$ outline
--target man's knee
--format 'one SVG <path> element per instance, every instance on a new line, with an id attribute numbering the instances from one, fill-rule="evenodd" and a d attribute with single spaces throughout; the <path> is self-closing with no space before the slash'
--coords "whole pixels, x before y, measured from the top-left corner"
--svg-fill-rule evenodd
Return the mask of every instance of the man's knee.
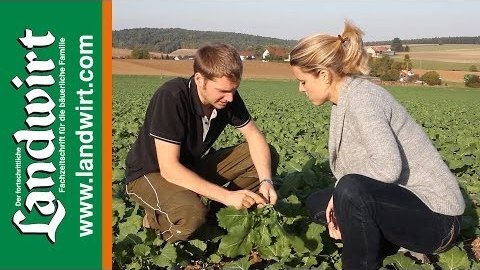
<path id="1" fill-rule="evenodd" d="M 172 228 L 174 237 L 173 241 L 182 240 L 187 240 L 199 227 L 205 223 L 206 219 L 206 213 L 207 211 L 205 206 L 184 205 L 186 206 L 181 206 L 176 209 L 175 219 L 176 220 L 172 221 L 173 225 Z"/>

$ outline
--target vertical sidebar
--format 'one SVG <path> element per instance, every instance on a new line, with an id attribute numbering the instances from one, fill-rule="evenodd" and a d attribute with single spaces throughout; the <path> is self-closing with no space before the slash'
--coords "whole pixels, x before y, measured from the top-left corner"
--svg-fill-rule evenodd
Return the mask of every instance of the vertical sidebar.
<path id="1" fill-rule="evenodd" d="M 102 11 L 111 11 L 111 1 L 105 4 L 101 1 L 43 1 L 0 1 L 0 15 L 5 24 L 0 45 L 3 58 L 0 64 L 0 114 L 4 123 L 0 131 L 0 165 L 3 176 L 3 185 L 0 201 L 3 209 L 0 213 L 0 228 L 8 246 L 2 252 L 1 269 L 100 269 L 109 267 L 107 260 L 112 256 L 104 254 L 109 248 L 101 234 L 110 234 L 105 225 L 106 212 L 102 212 L 102 196 L 108 195 L 110 168 L 108 155 L 112 151 L 102 152 L 112 146 L 109 142 L 110 135 L 102 136 L 102 132 L 111 132 L 111 125 L 101 126 L 110 118 L 110 113 L 101 113 L 111 109 L 111 98 L 106 96 L 111 94 L 111 78 L 106 81 L 101 77 L 110 75 L 110 65 L 103 67 L 103 62 L 110 53 L 110 49 L 105 50 L 106 42 L 111 43 L 110 33 L 105 41 L 101 35 L 111 28 L 111 14 L 104 16 Z M 101 25 L 109 20 L 110 26 Z"/>

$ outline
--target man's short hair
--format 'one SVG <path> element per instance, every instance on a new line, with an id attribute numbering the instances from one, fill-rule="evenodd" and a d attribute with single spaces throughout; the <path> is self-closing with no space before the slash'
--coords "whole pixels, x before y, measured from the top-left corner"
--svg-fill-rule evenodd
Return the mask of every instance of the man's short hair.
<path id="1" fill-rule="evenodd" d="M 213 44 L 208 44 L 198 49 L 195 56 L 193 65 L 195 74 L 197 71 L 209 80 L 211 80 L 225 76 L 232 82 L 240 82 L 243 70 L 243 65 L 239 54 L 233 46 L 221 43 L 211 43 Z"/>

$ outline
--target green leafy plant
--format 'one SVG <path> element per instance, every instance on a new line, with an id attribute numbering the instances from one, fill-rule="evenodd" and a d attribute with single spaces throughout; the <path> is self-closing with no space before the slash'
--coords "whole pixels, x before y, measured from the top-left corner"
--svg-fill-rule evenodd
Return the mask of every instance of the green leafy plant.
<path id="1" fill-rule="evenodd" d="M 280 155 L 280 164 L 274 181 L 280 198 L 276 206 L 238 211 L 231 208 L 224 208 L 210 218 L 192 240 L 171 244 L 162 241 L 154 231 L 142 227 L 143 210 L 126 196 L 123 182 L 126 156 L 142 124 L 148 101 L 158 86 L 172 78 L 152 76 L 115 76 L 113 83 L 113 158 L 112 192 L 113 264 L 115 269 L 157 269 L 190 267 L 200 269 L 309 269 L 341 269 L 341 245 L 333 241 L 322 226 L 311 222 L 307 217 L 304 202 L 305 198 L 314 191 L 333 185 L 335 180 L 330 170 L 328 158 L 329 106 L 315 107 L 297 91 L 298 85 L 294 81 L 256 80 L 243 80 L 239 91 L 256 123 Z M 386 259 L 384 264 L 392 269 L 431 269 L 435 266 L 447 269 L 480 269 L 467 252 L 468 247 L 461 242 L 477 238 L 480 233 L 478 224 L 480 209 L 480 130 L 476 124 L 480 122 L 480 91 L 467 91 L 463 88 L 442 88 L 450 91 L 440 91 L 436 88 L 412 87 L 388 87 L 391 92 L 424 130 L 451 170 L 457 176 L 466 201 L 466 209 L 462 219 L 460 243 L 447 252 L 438 255 L 438 261 L 427 264 L 422 264 L 400 253 Z M 217 148 L 230 146 L 244 141 L 241 134 L 230 126 L 221 135 L 213 147 Z"/>

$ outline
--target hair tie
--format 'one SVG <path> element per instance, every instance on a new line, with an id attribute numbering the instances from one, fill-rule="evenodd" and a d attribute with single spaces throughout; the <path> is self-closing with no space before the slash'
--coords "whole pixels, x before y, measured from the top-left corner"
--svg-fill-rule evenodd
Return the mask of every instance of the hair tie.
<path id="1" fill-rule="evenodd" d="M 342 39 L 341 35 L 338 35 L 338 37 L 342 44 L 347 40 L 343 38 Z"/>

